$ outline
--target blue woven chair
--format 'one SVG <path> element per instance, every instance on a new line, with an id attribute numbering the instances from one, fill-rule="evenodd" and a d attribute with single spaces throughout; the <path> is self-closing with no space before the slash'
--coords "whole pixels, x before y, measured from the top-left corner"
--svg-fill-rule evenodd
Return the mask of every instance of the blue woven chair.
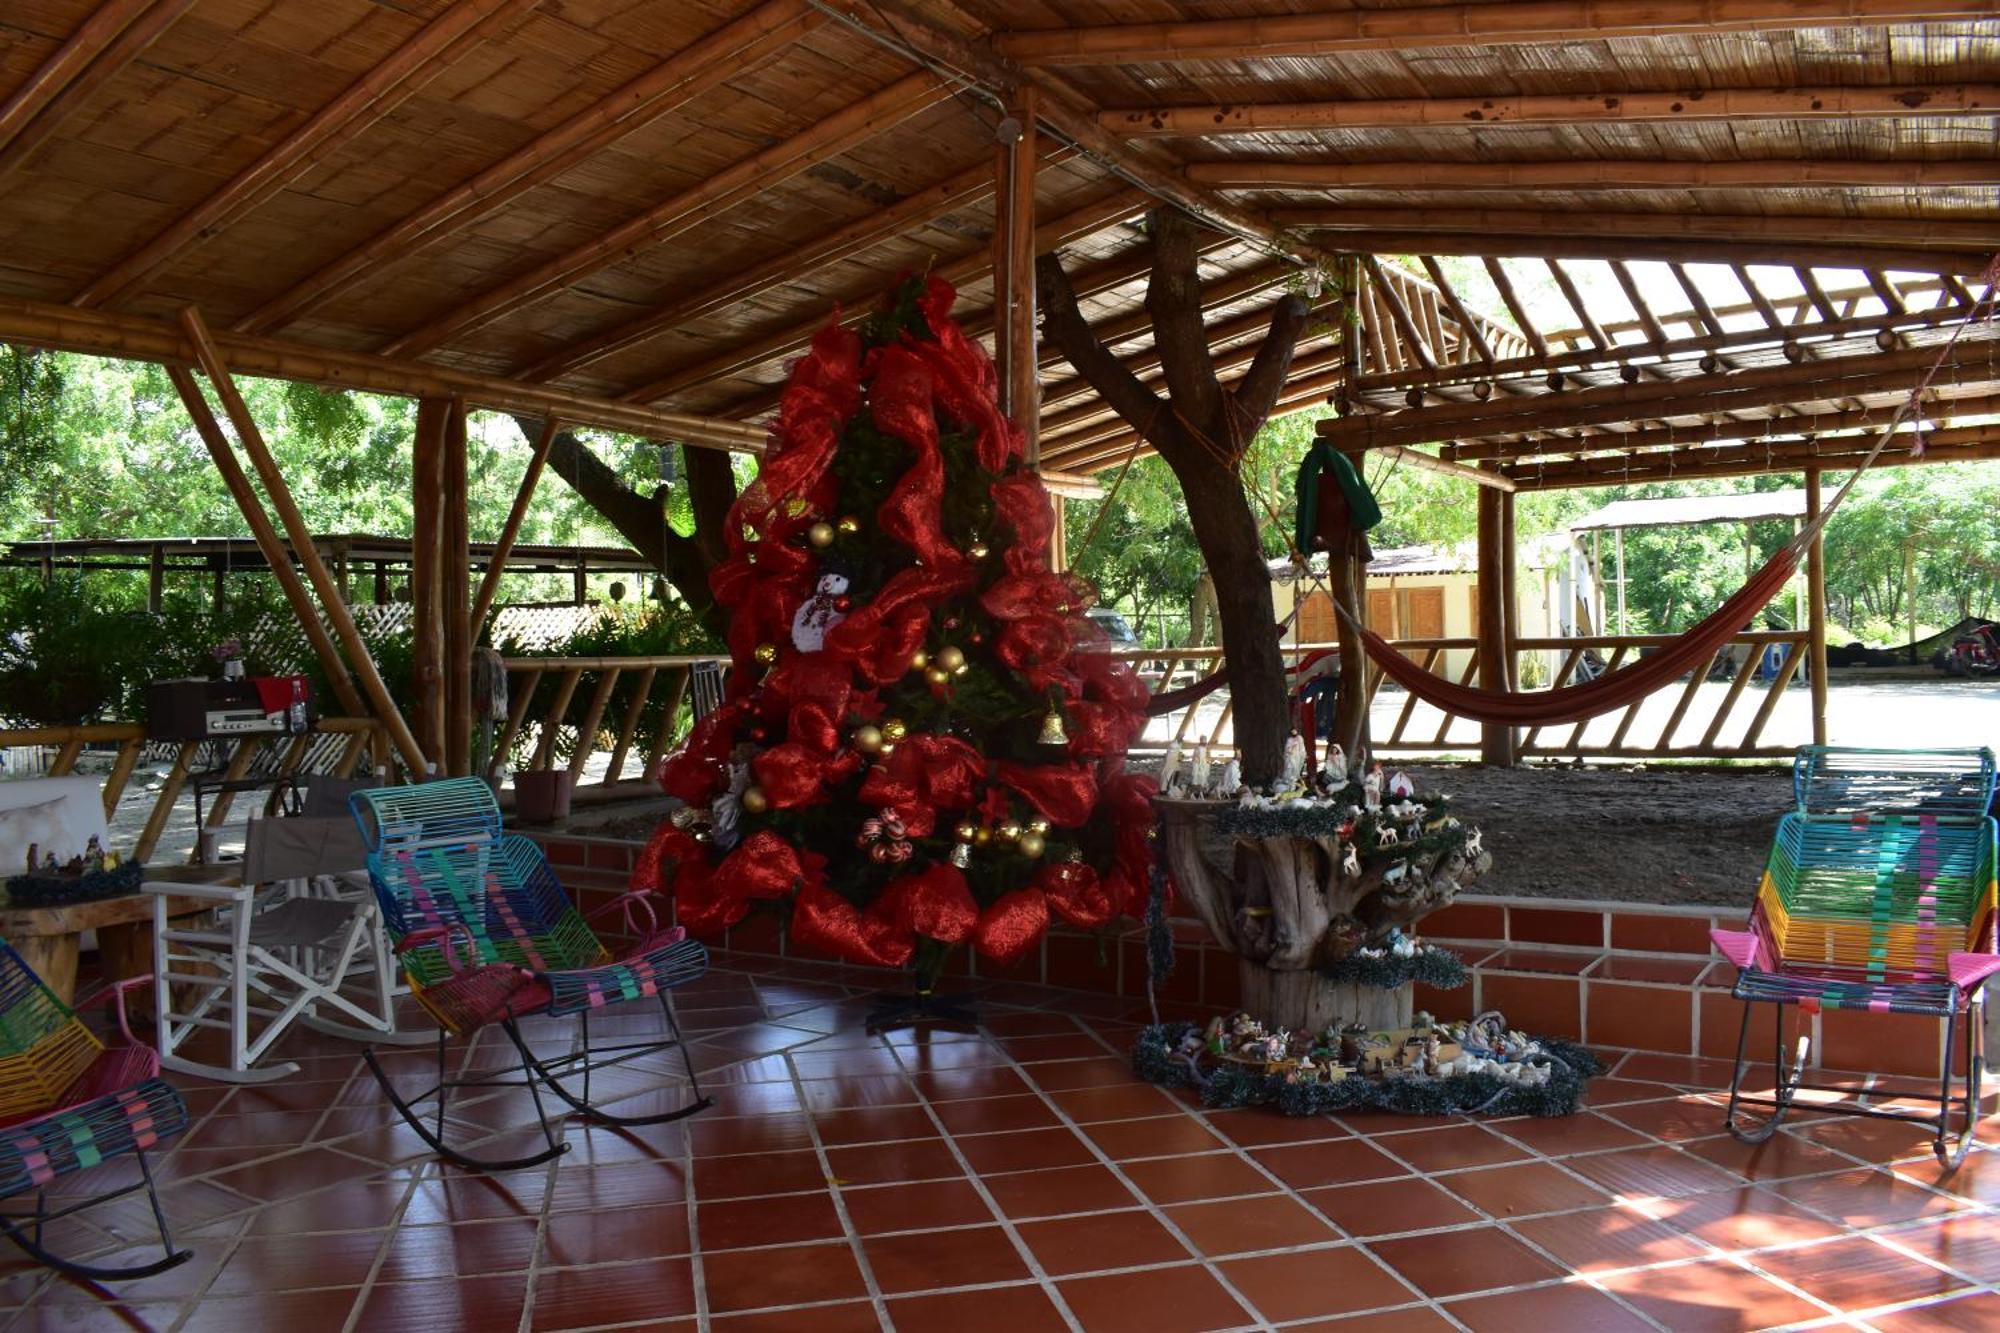
<path id="1" fill-rule="evenodd" d="M 1811 1043 L 1806 1035 L 1785 1051 L 1786 1011 L 1855 1010 L 1923 1015 L 1945 1022 L 1944 1056 L 1935 1116 L 1842 1102 L 1813 1105 L 1813 1110 L 1916 1121 L 1934 1130 L 1934 1154 L 1948 1169 L 1963 1160 L 1978 1119 L 1983 1066 L 1984 982 L 2000 968 L 2000 940 L 1996 937 L 1996 824 L 1990 815 L 1995 783 L 1995 756 L 1987 749 L 1914 752 L 1806 746 L 1794 764 L 1795 810 L 1782 817 L 1747 931 L 1712 931 L 1715 945 L 1739 970 L 1732 994 L 1745 1005 L 1726 1124 L 1743 1142 L 1761 1142 L 1773 1135 L 1801 1089 L 1845 1091 L 1803 1081 Z M 1774 1006 L 1773 1096 L 1743 1094 L 1752 1008 L 1762 1002 Z M 1952 1064 L 1961 1028 L 1965 1071 L 1961 1091 L 1955 1098 Z M 1761 1121 L 1743 1116 L 1745 1107 L 1769 1112 Z"/>
<path id="2" fill-rule="evenodd" d="M 510 1169 L 546 1161 L 566 1150 L 543 1108 L 542 1089 L 593 1120 L 616 1125 L 656 1124 L 680 1118 L 707 1107 L 668 1000 L 668 991 L 705 973 L 707 952 L 679 929 L 661 930 L 650 894 L 628 893 L 600 911 L 621 911 L 639 941 L 615 956 L 601 943 L 530 838 L 503 834 L 498 804 L 485 781 L 469 778 L 356 792 L 350 800 L 367 845 L 369 875 L 413 995 L 438 1023 L 437 1083 L 407 1099 L 394 1088 L 371 1048 L 364 1057 L 399 1113 L 442 1157 L 474 1169 Z M 547 1147 L 530 1155 L 502 1160 L 478 1158 L 446 1142 L 446 1100 L 453 1088 L 527 1086 Z M 689 1102 L 671 1111 L 639 1116 L 614 1115 L 591 1101 L 591 1073 L 679 1047 L 689 1086 Z M 657 998 L 667 1026 L 665 1038 L 609 1045 L 591 1043 L 590 1015 L 612 1003 Z M 447 1043 L 495 1024 L 504 1031 L 518 1057 L 518 1070 L 453 1077 L 447 1071 Z M 520 1031 L 519 1020 L 532 1015 L 577 1016 L 581 1030 L 578 1050 L 558 1058 L 537 1057 Z M 434 1099 L 428 1118 L 417 1107 Z"/>
<path id="3" fill-rule="evenodd" d="M 66 1274 L 98 1282 L 154 1276 L 187 1260 L 191 1252 L 174 1248 L 146 1153 L 187 1126 L 187 1108 L 179 1093 L 160 1079 L 158 1055 L 132 1036 L 124 1005 L 126 991 L 152 982 L 150 975 L 118 983 L 101 992 L 115 1002 L 123 1045 L 107 1048 L 47 987 L 12 948 L 0 940 L 0 1201 L 35 1193 L 34 1213 L 0 1213 L 0 1231 L 35 1260 Z M 52 1252 L 44 1243 L 48 1224 L 142 1189 L 147 1192 L 158 1229 L 163 1257 L 133 1266 L 107 1267 L 71 1261 Z M 59 1179 L 128 1155 L 137 1159 L 140 1178 L 136 1182 L 90 1195 L 52 1212 L 46 1190 Z"/>

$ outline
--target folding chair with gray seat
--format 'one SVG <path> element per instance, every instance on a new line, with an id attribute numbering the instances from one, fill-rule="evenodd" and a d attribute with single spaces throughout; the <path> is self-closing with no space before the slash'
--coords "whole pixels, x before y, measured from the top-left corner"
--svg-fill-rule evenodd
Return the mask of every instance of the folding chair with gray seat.
<path id="1" fill-rule="evenodd" d="M 147 884 L 154 898 L 156 1044 L 166 1068 L 231 1082 L 266 1082 L 298 1072 L 295 1062 L 259 1063 L 295 1021 L 320 1031 L 364 1041 L 395 1040 L 396 975 L 366 873 L 366 850 L 344 803 L 354 784 L 314 779 L 300 815 L 249 820 L 240 885 Z M 227 1033 L 227 1063 L 197 1060 L 183 1049 L 206 1030 Z M 168 898 L 193 896 L 214 902 L 213 921 L 166 919 Z"/>

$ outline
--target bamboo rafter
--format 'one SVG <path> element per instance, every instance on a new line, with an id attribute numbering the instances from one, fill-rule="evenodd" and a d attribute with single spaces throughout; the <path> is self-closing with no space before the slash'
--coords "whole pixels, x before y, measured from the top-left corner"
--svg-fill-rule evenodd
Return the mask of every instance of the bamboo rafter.
<path id="1" fill-rule="evenodd" d="M 952 96 L 950 87 L 928 71 L 911 74 L 841 109 L 791 138 L 764 149 L 660 203 L 615 228 L 515 278 L 454 305 L 450 312 L 389 342 L 383 349 L 387 355 L 419 357 L 448 341 L 514 313 L 569 286 L 588 275 L 629 258 L 636 249 L 659 244 L 821 162 L 839 156 Z"/>
<path id="2" fill-rule="evenodd" d="M 2000 85 L 1987 84 L 1897 85 L 1759 89 L 1605 90 L 1547 95 L 1514 95 L 1303 102 L 1210 104 L 1108 109 L 1098 117 L 1105 129 L 1130 137 L 1215 137 L 1293 131 L 1461 126 L 1469 128 L 1514 123 L 1577 124 L 1712 120 L 1841 118 L 1852 119 L 1969 115 L 1990 116 L 2000 112 Z"/>
<path id="3" fill-rule="evenodd" d="M 42 146 L 103 85 L 122 71 L 190 8 L 194 0 L 105 0 L 0 106 L 0 178 L 5 176 Z"/>
<path id="4" fill-rule="evenodd" d="M 681 107 L 701 93 L 783 51 L 825 20 L 802 0 L 768 0 L 753 11 L 694 42 L 464 182 L 436 196 L 415 211 L 296 284 L 234 325 L 238 332 L 268 333 L 280 329 L 341 295 L 375 279 L 392 264 L 460 232 L 533 188 L 552 180 L 613 143 Z"/>
<path id="5" fill-rule="evenodd" d="M 993 44 L 1001 54 L 1027 65 L 1099 65 L 1316 56 L 1355 51 L 1574 42 L 1582 39 L 1866 26 L 1894 23 L 1977 21 L 1992 17 L 1990 6 L 1971 0 L 1676 0 L 1532 0 L 1500 6 L 1479 3 L 1387 9 L 1353 9 L 1311 14 L 1024 30 L 998 34 Z"/>
<path id="6" fill-rule="evenodd" d="M 114 304 L 138 291 L 190 248 L 264 202 L 334 150 L 357 137 L 440 74 L 532 9 L 540 0 L 464 0 L 449 7 L 290 134 L 236 174 L 223 187 L 87 284 L 71 298 L 80 307 Z"/>
<path id="7" fill-rule="evenodd" d="M 1793 186 L 1892 187 L 1984 186 L 2000 183 L 2000 158 L 1887 160 L 1767 159 L 1744 161 L 1578 160 L 1547 162 L 1323 162 L 1261 159 L 1193 163 L 1184 170 L 1193 183 L 1229 190 L 1304 189 L 1432 190 L 1436 191 L 1652 189 L 1691 190 L 1760 190 Z"/>

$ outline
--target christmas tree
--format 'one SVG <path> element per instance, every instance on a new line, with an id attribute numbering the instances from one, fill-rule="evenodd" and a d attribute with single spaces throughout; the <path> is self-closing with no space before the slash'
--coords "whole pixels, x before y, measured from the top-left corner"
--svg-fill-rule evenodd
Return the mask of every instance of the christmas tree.
<path id="1" fill-rule="evenodd" d="M 1124 771 L 1125 750 L 1143 725 L 1148 691 L 1123 661 L 1092 649 L 1102 636 L 1084 615 L 1095 595 L 1082 581 L 1048 567 L 1054 514 L 1039 477 L 1022 463 L 1020 430 L 999 411 L 992 362 L 949 316 L 954 290 L 936 278 L 906 282 L 888 307 L 856 330 L 829 325 L 793 370 L 760 474 L 731 509 L 727 559 L 712 576 L 733 663 L 723 704 L 700 721 L 660 773 L 663 789 L 685 803 L 653 836 L 635 883 L 674 895 L 680 921 L 697 935 L 720 931 L 766 901 L 787 909 L 794 942 L 853 962 L 914 967 L 925 992 L 951 946 L 967 943 L 997 961 L 1021 957 L 1056 918 L 1087 929 L 1142 912 L 1151 877 L 1152 779 Z"/>

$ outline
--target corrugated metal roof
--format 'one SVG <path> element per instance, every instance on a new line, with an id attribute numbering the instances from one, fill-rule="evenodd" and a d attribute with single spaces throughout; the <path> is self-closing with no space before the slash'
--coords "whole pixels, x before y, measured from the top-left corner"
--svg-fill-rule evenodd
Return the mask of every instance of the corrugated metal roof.
<path id="1" fill-rule="evenodd" d="M 1618 500 L 1570 524 L 1571 532 L 1625 528 L 1639 528 L 1725 522 L 1740 522 L 1803 517 L 1806 512 L 1806 493 L 1802 488 L 1753 493 Z"/>

